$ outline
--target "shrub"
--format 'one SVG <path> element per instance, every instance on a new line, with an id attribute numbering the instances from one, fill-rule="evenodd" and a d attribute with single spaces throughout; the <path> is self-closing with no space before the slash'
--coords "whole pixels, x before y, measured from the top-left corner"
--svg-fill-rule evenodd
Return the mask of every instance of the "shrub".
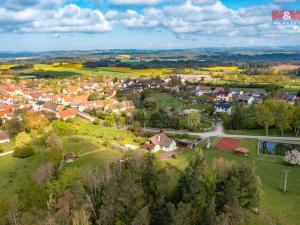
<path id="1" fill-rule="evenodd" d="M 18 134 L 16 138 L 16 146 L 19 148 L 21 148 L 29 144 L 32 140 L 29 134 L 25 133 L 26 132 L 22 132 Z"/>
<path id="2" fill-rule="evenodd" d="M 19 158 L 26 158 L 31 156 L 34 155 L 34 150 L 32 145 L 25 145 L 27 146 L 20 147 L 16 147 L 15 152 L 14 150 L 13 156 Z"/>
<path id="3" fill-rule="evenodd" d="M 61 135 L 73 134 L 77 133 L 77 129 L 76 128 L 73 124 L 69 123 L 68 123 L 65 121 L 57 120 L 52 123 L 54 130 L 58 132 Z"/>
<path id="4" fill-rule="evenodd" d="M 98 118 L 96 118 L 93 123 L 95 125 L 99 125 L 100 123 L 100 119 Z"/>
<path id="5" fill-rule="evenodd" d="M 145 139 L 141 137 L 135 137 L 134 140 L 134 142 L 141 144 L 144 143 Z"/>

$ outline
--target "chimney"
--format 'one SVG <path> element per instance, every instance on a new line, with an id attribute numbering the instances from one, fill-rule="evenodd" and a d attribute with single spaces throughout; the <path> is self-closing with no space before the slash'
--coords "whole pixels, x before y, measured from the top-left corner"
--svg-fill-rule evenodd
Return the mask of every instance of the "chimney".
<path id="1" fill-rule="evenodd" d="M 160 134 L 159 133 L 157 138 L 159 143 L 160 141 Z"/>

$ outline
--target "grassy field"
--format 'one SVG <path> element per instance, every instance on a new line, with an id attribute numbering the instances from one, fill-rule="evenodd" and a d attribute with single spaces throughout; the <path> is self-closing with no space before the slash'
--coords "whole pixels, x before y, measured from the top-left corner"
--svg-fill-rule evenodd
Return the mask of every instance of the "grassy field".
<path id="1" fill-rule="evenodd" d="M 172 96 L 171 94 L 159 91 L 151 91 L 149 96 L 150 98 L 154 98 L 158 101 L 156 101 L 160 108 L 164 109 L 167 107 L 177 110 L 194 109 L 201 110 L 202 108 L 201 104 L 194 103 L 187 103 L 183 100 L 178 97 Z M 208 121 L 204 115 L 202 115 L 201 128 L 210 128 L 212 124 Z"/>
<path id="2" fill-rule="evenodd" d="M 95 125 L 78 118 L 74 120 L 74 124 L 75 124 L 78 131 L 78 135 L 81 135 L 86 137 L 93 138 L 92 143 L 97 144 L 102 144 L 105 142 L 112 144 L 113 143 L 122 144 L 120 145 L 128 144 L 141 145 L 144 141 L 144 139 L 140 137 L 138 138 L 132 133 L 127 130 L 123 129 L 119 129 L 111 127 L 106 127 L 102 125 Z"/>
<path id="3" fill-rule="evenodd" d="M 214 71 L 223 71 L 238 72 L 239 70 L 239 68 L 234 66 L 217 66 L 215 67 L 201 68 L 199 68 L 203 70 Z"/>
<path id="4" fill-rule="evenodd" d="M 62 137 L 63 141 L 63 153 L 70 152 L 74 152 L 76 156 L 80 156 L 74 162 L 66 165 L 68 167 L 78 167 L 82 168 L 86 166 L 93 166 L 93 165 L 101 167 L 104 161 L 114 161 L 121 157 L 121 152 L 112 148 L 110 144 L 115 143 L 120 145 L 131 144 L 138 146 L 143 143 L 145 139 L 140 137 L 138 138 L 132 133 L 125 130 L 114 128 L 105 127 L 101 125 L 95 125 L 78 118 L 73 122 L 78 130 L 77 134 L 73 135 L 66 135 Z M 0 157 L 0 197 L 7 196 L 17 193 L 19 193 L 26 183 L 30 181 L 33 173 L 42 165 L 48 161 L 48 157 L 44 146 L 36 147 L 36 152 L 34 156 L 24 159 L 15 158 L 10 155 Z M 14 140 L 11 143 L 2 145 L 2 149 L 13 150 Z"/>
<path id="5" fill-rule="evenodd" d="M 166 107 L 170 107 L 176 109 L 198 109 L 198 110 L 202 109 L 203 105 L 202 107 L 201 104 L 194 103 L 196 104 L 191 103 L 187 103 L 183 100 L 168 93 L 163 92 L 159 91 L 154 91 L 150 92 L 150 97 L 157 99 L 157 103 L 158 103 L 160 107 L 164 108 Z"/>
<path id="6" fill-rule="evenodd" d="M 34 156 L 29 158 L 23 159 L 15 158 L 10 155 L 0 157 L 0 197 L 8 196 L 14 194 L 19 193 L 22 188 L 26 183 L 30 181 L 33 173 L 36 169 L 42 165 L 47 162 L 47 155 L 43 152 L 37 152 Z"/>
<path id="7" fill-rule="evenodd" d="M 8 143 L 4 143 L 0 144 L 0 149 L 4 151 L 2 152 L 6 152 L 9 151 L 14 150 L 15 146 L 15 137 L 11 137 L 10 140 L 10 142 Z"/>
<path id="8" fill-rule="evenodd" d="M 287 92 L 289 92 L 297 94 L 300 90 L 300 86 L 286 85 L 285 84 L 283 89 L 280 89 L 280 91 Z"/>
<path id="9" fill-rule="evenodd" d="M 300 168 L 287 166 L 283 164 L 281 158 L 270 156 L 256 156 L 257 140 L 242 140 L 240 146 L 247 147 L 252 150 L 248 157 L 246 156 L 241 156 L 228 152 L 224 152 L 216 150 L 205 150 L 205 154 L 210 165 L 212 165 L 215 158 L 224 158 L 228 160 L 232 160 L 240 164 L 244 163 L 253 165 L 259 178 L 260 176 L 262 189 L 261 204 L 260 209 L 262 213 L 259 217 L 249 212 L 246 224 L 251 225 L 257 224 L 264 225 L 271 224 L 296 225 L 300 220 L 300 209 L 298 205 L 300 200 Z M 193 150 L 188 150 L 181 154 L 175 159 L 168 159 L 166 162 L 179 168 L 184 169 L 188 162 L 193 156 Z M 288 169 L 291 171 L 288 178 L 288 192 L 284 194 L 281 189 L 283 182 L 283 170 Z M 214 142 L 217 143 L 218 140 Z"/>
<path id="10" fill-rule="evenodd" d="M 266 134 L 264 129 L 259 129 L 255 130 L 225 130 L 226 135 L 227 134 L 238 135 L 246 135 L 261 136 L 265 136 Z M 277 129 L 269 129 L 269 136 L 282 136 L 281 131 Z M 289 131 L 291 132 L 285 132 L 283 136 L 290 137 L 291 135 L 291 137 L 295 136 L 293 132 Z"/>

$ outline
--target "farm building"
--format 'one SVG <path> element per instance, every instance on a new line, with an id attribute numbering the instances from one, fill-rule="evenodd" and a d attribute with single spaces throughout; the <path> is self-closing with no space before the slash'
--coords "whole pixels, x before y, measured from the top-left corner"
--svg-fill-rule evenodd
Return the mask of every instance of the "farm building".
<path id="1" fill-rule="evenodd" d="M 74 153 L 72 152 L 68 152 L 70 153 L 66 153 L 64 156 L 64 161 L 67 163 L 73 162 L 74 160 Z"/>
<path id="2" fill-rule="evenodd" d="M 195 147 L 197 143 L 195 140 L 186 139 L 182 139 L 177 142 L 178 147 L 183 148 L 191 149 Z"/>
<path id="3" fill-rule="evenodd" d="M 0 131 L 0 143 L 6 143 L 10 142 L 10 137 L 8 132 L 6 131 Z"/>

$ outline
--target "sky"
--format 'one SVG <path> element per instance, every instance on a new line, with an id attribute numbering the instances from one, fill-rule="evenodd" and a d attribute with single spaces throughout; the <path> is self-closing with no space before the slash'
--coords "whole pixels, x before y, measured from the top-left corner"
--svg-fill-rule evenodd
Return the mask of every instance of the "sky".
<path id="1" fill-rule="evenodd" d="M 0 51 L 46 51 L 69 50 L 116 49 L 169 49 L 192 48 L 219 47 L 285 46 L 300 45 L 300 26 L 282 25 L 272 25 L 271 10 L 300 10 L 300 0 L 0 0 Z"/>

